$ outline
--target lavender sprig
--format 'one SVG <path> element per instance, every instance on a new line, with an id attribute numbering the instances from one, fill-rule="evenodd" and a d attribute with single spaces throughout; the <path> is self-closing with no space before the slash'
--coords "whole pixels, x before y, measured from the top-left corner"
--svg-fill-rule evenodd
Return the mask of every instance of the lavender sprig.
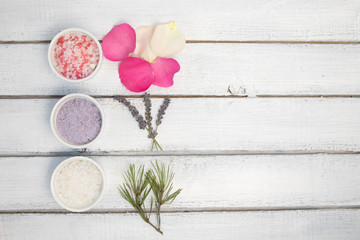
<path id="1" fill-rule="evenodd" d="M 124 105 L 128 108 L 132 115 L 136 120 L 138 123 L 140 129 L 145 129 L 146 127 L 147 123 L 142 116 L 138 111 L 135 106 L 131 105 L 131 104 L 128 100 L 123 97 L 119 96 L 116 96 L 114 99 L 118 101 Z"/>
<path id="2" fill-rule="evenodd" d="M 150 94 L 146 93 L 145 94 L 143 100 L 144 101 L 145 109 L 145 118 L 147 122 L 147 126 L 149 130 L 149 134 L 148 137 L 153 139 L 153 142 L 151 150 L 153 150 L 155 145 L 156 148 L 162 150 L 161 146 L 158 144 L 156 144 L 155 138 L 157 134 L 157 132 L 153 130 L 152 123 L 151 108 L 152 104 L 151 103 Z"/>
<path id="3" fill-rule="evenodd" d="M 152 127 L 151 120 L 152 120 L 151 113 L 151 105 L 150 96 L 151 95 L 147 94 L 144 97 L 144 99 L 146 110 L 145 116 L 147 121 L 145 121 L 143 117 L 136 108 L 135 106 L 131 105 L 131 103 L 125 98 L 120 96 L 116 96 L 114 99 L 118 101 L 128 108 L 133 117 L 135 118 L 138 123 L 140 129 L 146 129 L 148 132 L 148 136 L 153 139 L 152 149 L 153 151 L 154 146 L 158 149 L 163 150 L 157 141 L 156 142 L 155 136 L 157 135 L 155 131 L 154 132 Z"/>
<path id="4" fill-rule="evenodd" d="M 152 106 L 150 98 L 150 94 L 146 93 L 145 94 L 143 98 L 143 100 L 145 107 L 145 118 L 147 122 L 147 125 L 150 131 L 150 132 L 148 136 L 150 138 L 156 137 L 153 131 L 152 122 L 151 110 L 151 106 Z"/>
<path id="5" fill-rule="evenodd" d="M 165 114 L 165 112 L 169 105 L 171 100 L 169 99 L 171 98 L 165 98 L 163 102 L 158 111 L 156 123 L 156 128 L 153 132 L 155 137 L 158 133 L 158 128 L 159 126 L 162 122 L 162 120 Z M 153 150 L 154 144 L 156 147 L 155 142 L 153 142 L 152 148 Z"/>
<path id="6" fill-rule="evenodd" d="M 160 108 L 157 115 L 156 126 L 158 127 L 162 122 L 162 120 L 165 114 L 165 112 L 169 105 L 171 100 L 169 99 L 171 98 L 165 98 L 161 106 L 160 107 Z"/>

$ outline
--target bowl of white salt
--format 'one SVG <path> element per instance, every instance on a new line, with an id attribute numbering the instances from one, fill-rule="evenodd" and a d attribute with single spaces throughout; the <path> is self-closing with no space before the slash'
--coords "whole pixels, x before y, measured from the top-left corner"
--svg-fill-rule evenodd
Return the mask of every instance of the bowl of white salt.
<path id="1" fill-rule="evenodd" d="M 72 212 L 81 212 L 86 211 L 94 207 L 101 199 L 105 191 L 105 184 L 106 180 L 104 172 L 98 163 L 91 159 L 86 157 L 76 156 L 67 159 L 60 163 L 55 169 L 52 175 L 51 182 L 51 191 L 53 196 L 60 206 Z"/>
<path id="2" fill-rule="evenodd" d="M 65 145 L 72 148 L 85 148 L 96 141 L 104 130 L 105 117 L 100 104 L 93 98 L 85 94 L 75 93 L 64 96 L 56 103 L 51 113 L 50 122 L 51 128 L 57 139 Z"/>

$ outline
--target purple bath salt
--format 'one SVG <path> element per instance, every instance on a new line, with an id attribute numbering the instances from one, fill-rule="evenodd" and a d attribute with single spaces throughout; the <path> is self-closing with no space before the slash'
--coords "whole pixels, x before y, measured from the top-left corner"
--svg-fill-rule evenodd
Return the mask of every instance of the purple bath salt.
<path id="1" fill-rule="evenodd" d="M 83 145 L 88 143 L 95 139 L 98 135 L 101 129 L 102 124 L 102 120 L 100 111 L 96 105 L 92 102 L 86 99 L 82 98 L 75 98 L 70 100 L 63 104 L 58 113 L 56 119 L 56 127 L 57 131 L 62 138 L 67 142 L 74 145 Z"/>

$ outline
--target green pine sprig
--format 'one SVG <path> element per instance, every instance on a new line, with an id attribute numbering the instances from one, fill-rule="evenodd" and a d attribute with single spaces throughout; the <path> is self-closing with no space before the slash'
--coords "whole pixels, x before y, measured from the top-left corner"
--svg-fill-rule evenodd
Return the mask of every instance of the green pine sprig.
<path id="1" fill-rule="evenodd" d="M 161 206 L 164 204 L 171 204 L 180 193 L 182 189 L 179 189 L 174 192 L 171 192 L 173 188 L 173 184 L 172 182 L 175 174 L 171 172 L 169 166 L 166 168 L 164 163 L 159 164 L 156 160 L 155 164 L 151 162 L 153 168 L 145 172 L 143 164 L 136 170 L 135 164 L 130 164 L 129 170 L 123 175 L 125 181 L 122 186 L 120 185 L 118 189 L 122 197 L 131 204 L 145 222 L 152 226 L 157 232 L 163 234 L 160 228 L 161 226 Z M 156 226 L 150 222 L 150 218 L 154 204 L 157 221 L 157 226 Z M 146 198 L 148 197 L 150 192 L 152 192 L 150 207 L 149 212 L 146 211 L 145 202 Z"/>
<path id="2" fill-rule="evenodd" d="M 140 166 L 137 172 L 134 164 L 130 164 L 129 170 L 123 175 L 125 182 L 121 187 L 121 184 L 118 188 L 120 195 L 132 205 L 138 212 L 142 218 L 146 221 L 150 218 L 150 214 L 146 214 L 145 209 L 145 201 L 151 190 L 148 183 L 145 178 L 144 171 L 144 166 Z"/>
<path id="3" fill-rule="evenodd" d="M 151 163 L 153 168 L 146 173 L 146 177 L 150 185 L 152 191 L 155 198 L 155 205 L 157 220 L 157 224 L 160 229 L 161 224 L 160 211 L 162 205 L 167 203 L 171 204 L 179 194 L 182 189 L 178 189 L 178 190 L 172 193 L 173 185 L 172 181 L 175 174 L 172 172 L 170 172 L 170 167 L 165 168 L 165 164 L 161 163 L 160 166 L 156 160 L 155 164 Z"/>

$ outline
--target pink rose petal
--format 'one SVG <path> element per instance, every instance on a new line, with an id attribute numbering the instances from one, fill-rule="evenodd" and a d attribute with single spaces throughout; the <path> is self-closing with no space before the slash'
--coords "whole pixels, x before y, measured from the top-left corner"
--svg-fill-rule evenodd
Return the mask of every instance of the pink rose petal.
<path id="1" fill-rule="evenodd" d="M 154 77 L 153 74 L 151 64 L 148 62 L 139 58 L 133 57 L 129 57 L 122 61 L 119 67 L 118 72 L 119 70 L 119 76 L 123 85 L 129 90 L 133 92 L 141 92 L 145 91 L 150 87 L 153 82 Z"/>
<path id="2" fill-rule="evenodd" d="M 151 64 L 154 74 L 154 79 L 153 84 L 162 87 L 169 87 L 173 85 L 173 80 L 174 74 L 178 72 L 180 70 L 180 66 L 177 61 L 171 58 L 162 58 L 158 57 L 155 61 L 155 62 Z"/>
<path id="3" fill-rule="evenodd" d="M 129 54 L 134 52 L 136 43 L 136 36 L 135 31 L 129 24 L 125 23 L 116 26 L 103 38 L 102 47 L 103 52 L 105 57 L 106 58 L 111 61 L 120 61 L 124 59 L 129 56 Z"/>

